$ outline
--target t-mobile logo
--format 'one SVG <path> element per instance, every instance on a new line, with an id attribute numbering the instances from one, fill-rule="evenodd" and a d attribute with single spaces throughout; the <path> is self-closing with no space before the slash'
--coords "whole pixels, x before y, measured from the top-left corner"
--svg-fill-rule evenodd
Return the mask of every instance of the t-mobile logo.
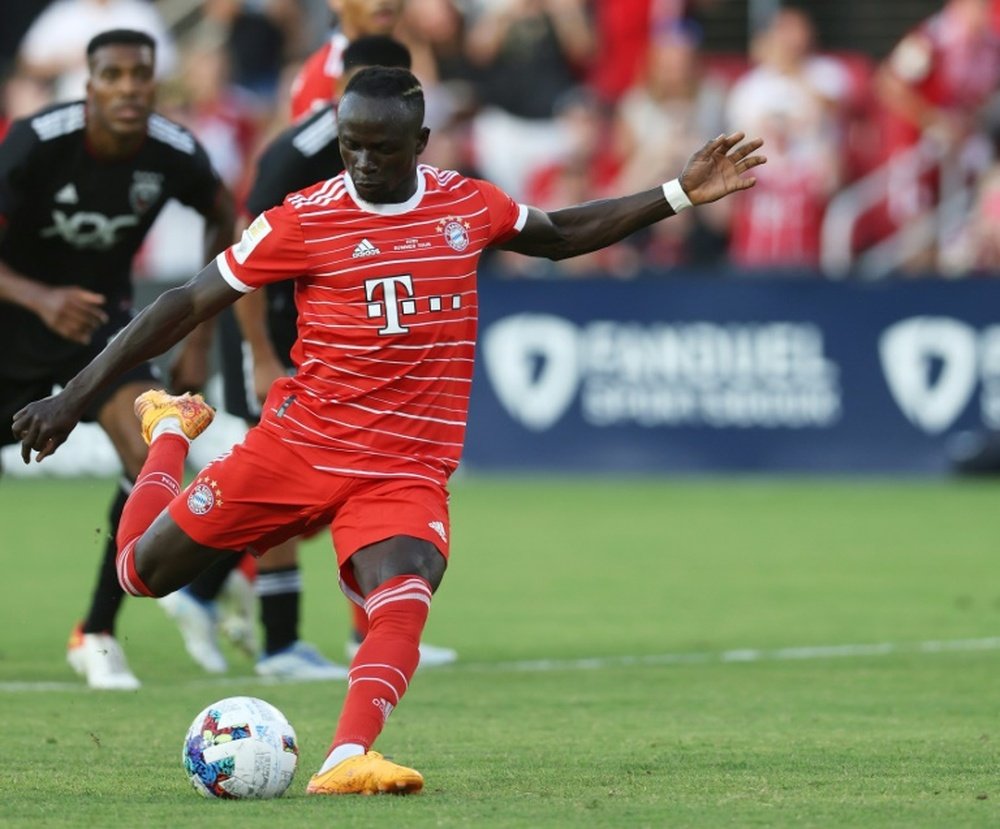
<path id="1" fill-rule="evenodd" d="M 413 285 L 411 275 L 398 275 L 388 277 L 369 279 L 364 282 L 367 305 L 367 315 L 369 319 L 384 317 L 386 322 L 377 332 L 381 335 L 393 335 L 409 333 L 409 328 L 401 324 L 401 318 L 417 314 L 418 302 L 413 296 Z M 448 296 L 436 295 L 422 298 L 420 304 L 423 311 L 437 312 L 457 311 L 463 307 L 461 293 Z"/>
<path id="2" fill-rule="evenodd" d="M 365 280 L 365 294 L 368 301 L 368 318 L 385 317 L 386 325 L 378 330 L 379 335 L 392 335 L 408 333 L 409 329 L 400 324 L 400 314 L 413 314 L 415 310 L 415 300 L 401 297 L 396 286 L 402 286 L 405 297 L 411 297 L 413 293 L 412 278 L 410 274 Z M 383 301 L 378 301 L 379 291 Z"/>

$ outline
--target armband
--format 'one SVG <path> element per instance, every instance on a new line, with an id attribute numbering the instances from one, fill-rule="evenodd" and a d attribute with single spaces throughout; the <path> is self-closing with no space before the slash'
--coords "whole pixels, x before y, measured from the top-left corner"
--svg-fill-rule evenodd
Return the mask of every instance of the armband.
<path id="1" fill-rule="evenodd" d="M 693 203 L 683 189 L 678 179 L 676 178 L 662 184 L 663 193 L 666 200 L 673 210 L 675 214 L 679 213 L 685 209 L 692 207 Z"/>

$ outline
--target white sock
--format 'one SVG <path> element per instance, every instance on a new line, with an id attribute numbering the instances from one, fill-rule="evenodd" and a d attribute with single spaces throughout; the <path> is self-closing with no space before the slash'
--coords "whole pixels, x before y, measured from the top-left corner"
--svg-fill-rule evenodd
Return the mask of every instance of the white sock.
<path id="1" fill-rule="evenodd" d="M 163 434 L 175 434 L 180 436 L 189 441 L 182 428 L 181 423 L 179 418 L 175 416 L 168 416 L 161 419 L 153 428 L 151 435 L 151 442 Z"/>
<path id="2" fill-rule="evenodd" d="M 343 761 L 352 757 L 365 754 L 366 750 L 361 744 L 349 743 L 345 743 L 339 745 L 332 750 L 317 773 L 322 774 L 329 770 Z"/>

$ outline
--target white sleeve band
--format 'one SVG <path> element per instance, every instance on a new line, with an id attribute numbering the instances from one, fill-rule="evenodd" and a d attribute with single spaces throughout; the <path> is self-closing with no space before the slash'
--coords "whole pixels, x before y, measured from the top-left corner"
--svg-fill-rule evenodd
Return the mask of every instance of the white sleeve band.
<path id="1" fill-rule="evenodd" d="M 693 204 L 688 196 L 683 189 L 678 179 L 676 178 L 662 184 L 663 193 L 666 200 L 673 210 L 675 214 L 693 206 Z"/>
<path id="2" fill-rule="evenodd" d="M 233 272 L 225 256 L 225 250 L 217 255 L 215 262 L 223 278 L 230 286 L 236 290 L 244 293 L 248 293 L 252 292 L 256 289 L 243 283 Z"/>

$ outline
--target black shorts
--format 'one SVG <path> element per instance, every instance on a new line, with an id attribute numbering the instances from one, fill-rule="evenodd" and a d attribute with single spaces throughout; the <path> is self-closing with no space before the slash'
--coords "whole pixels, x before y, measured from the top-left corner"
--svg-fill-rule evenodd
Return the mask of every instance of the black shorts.
<path id="1" fill-rule="evenodd" d="M 228 309 L 220 315 L 218 327 L 220 353 L 224 390 L 224 406 L 226 411 L 252 424 L 257 422 L 260 416 L 261 408 L 254 392 L 252 358 L 249 346 L 243 341 L 238 324 L 232 311 Z M 297 335 L 296 318 L 285 314 L 268 313 L 269 332 L 276 352 L 290 374 L 294 368 L 289 355 Z"/>
<path id="2" fill-rule="evenodd" d="M 109 338 L 128 323 L 130 316 L 124 314 L 115 316 L 108 324 L 97 330 L 89 346 L 80 345 L 56 363 L 46 365 L 43 359 L 36 359 L 28 372 L 23 363 L 12 365 L 0 354 L 0 446 L 16 443 L 11 428 L 13 416 L 27 404 L 52 394 L 54 385 L 63 386 L 103 350 Z M 133 382 L 147 382 L 151 388 L 163 385 L 158 369 L 150 363 L 144 363 L 120 376 L 101 391 L 84 412 L 82 422 L 94 422 L 104 404 L 122 387 Z"/>

